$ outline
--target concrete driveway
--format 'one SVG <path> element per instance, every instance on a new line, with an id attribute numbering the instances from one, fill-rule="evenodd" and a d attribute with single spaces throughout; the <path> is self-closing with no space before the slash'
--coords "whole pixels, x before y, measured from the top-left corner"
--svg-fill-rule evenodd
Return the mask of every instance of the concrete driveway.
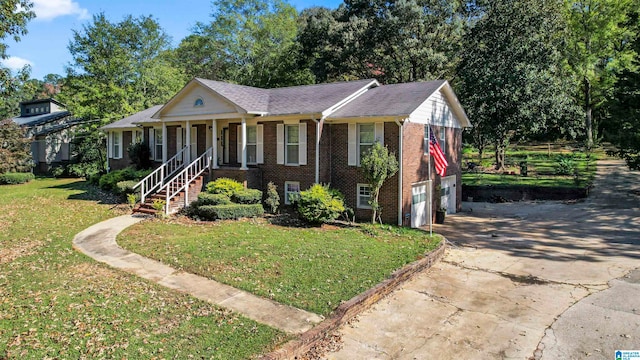
<path id="1" fill-rule="evenodd" d="M 452 243 L 443 261 L 412 280 L 339 332 L 343 345 L 339 351 L 324 355 L 328 359 L 613 359 L 615 349 L 640 349 L 640 269 L 640 236 L 640 174 L 629 172 L 621 161 L 602 161 L 598 167 L 598 176 L 593 193 L 586 201 L 574 203 L 550 202 L 532 202 L 499 204 L 479 203 L 464 203 L 464 212 L 447 218 L 446 224 L 435 228 L 436 232 L 444 234 Z"/>

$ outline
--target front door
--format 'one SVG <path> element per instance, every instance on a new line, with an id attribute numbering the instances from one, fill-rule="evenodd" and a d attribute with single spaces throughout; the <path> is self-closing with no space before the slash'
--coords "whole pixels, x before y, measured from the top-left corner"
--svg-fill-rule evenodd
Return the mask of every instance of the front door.
<path id="1" fill-rule="evenodd" d="M 441 180 L 441 207 L 446 208 L 447 214 L 451 214 L 456 212 L 456 175 L 452 176 L 444 177 Z"/>
<path id="2" fill-rule="evenodd" d="M 416 228 L 420 227 L 427 224 L 427 218 L 428 214 L 427 207 L 427 184 L 418 184 L 412 186 L 412 196 L 411 219 L 411 227 Z"/>

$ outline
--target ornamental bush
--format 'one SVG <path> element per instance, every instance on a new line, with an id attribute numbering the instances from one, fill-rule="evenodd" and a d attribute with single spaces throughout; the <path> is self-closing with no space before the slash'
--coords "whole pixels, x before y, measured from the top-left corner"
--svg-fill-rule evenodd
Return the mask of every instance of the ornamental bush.
<path id="1" fill-rule="evenodd" d="M 247 217 L 253 217 L 260 216 L 265 212 L 261 204 L 228 204 L 226 205 L 206 205 L 200 206 L 194 209 L 194 213 L 202 220 L 214 220 L 237 219 Z"/>
<path id="2" fill-rule="evenodd" d="M 119 192 L 118 183 L 120 182 L 130 180 L 138 182 L 148 175 L 152 170 L 136 170 L 131 167 L 127 167 L 127 168 L 110 172 L 101 176 L 98 182 L 100 188 L 104 190 L 108 191 Z"/>
<path id="3" fill-rule="evenodd" d="M 203 192 L 198 195 L 198 199 L 191 204 L 191 206 L 196 207 L 210 205 L 222 205 L 231 204 L 229 197 L 223 194 L 214 194 Z"/>
<path id="4" fill-rule="evenodd" d="M 262 191 L 255 189 L 243 189 L 243 190 L 235 193 L 232 197 L 233 202 L 240 204 L 257 204 L 261 202 L 262 198 Z"/>
<path id="5" fill-rule="evenodd" d="M 0 175 L 0 185 L 4 185 L 21 184 L 26 183 L 35 178 L 35 176 L 31 173 L 5 173 Z"/>
<path id="6" fill-rule="evenodd" d="M 134 187 L 138 182 L 134 180 L 123 180 L 125 181 L 121 181 L 116 184 L 117 192 L 121 194 L 133 194 L 134 192 Z"/>
<path id="7" fill-rule="evenodd" d="M 298 211 L 303 219 L 312 224 L 317 224 L 326 223 L 334 220 L 340 216 L 345 210 L 343 196 L 336 190 L 331 189 L 325 185 L 315 184 L 307 190 L 300 192 L 300 196 L 296 203 Z"/>
<path id="8" fill-rule="evenodd" d="M 214 194 L 224 194 L 230 198 L 236 193 L 244 190 L 243 184 L 234 179 L 222 177 L 210 182 L 206 185 L 207 192 Z"/>

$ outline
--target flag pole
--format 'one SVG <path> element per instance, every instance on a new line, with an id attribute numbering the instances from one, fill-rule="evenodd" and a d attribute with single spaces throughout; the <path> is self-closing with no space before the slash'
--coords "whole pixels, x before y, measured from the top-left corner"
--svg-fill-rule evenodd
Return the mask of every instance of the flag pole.
<path id="1" fill-rule="evenodd" d="M 428 214 L 429 218 L 428 220 L 429 224 L 429 232 L 432 237 L 432 230 L 433 226 L 432 221 L 433 217 L 432 216 L 432 201 L 433 183 L 431 175 L 431 153 L 430 149 L 431 135 L 431 128 L 429 123 L 428 128 L 428 132 L 427 137 L 428 141 L 427 145 L 429 146 L 427 150 L 429 154 L 428 171 L 429 187 L 429 210 Z"/>

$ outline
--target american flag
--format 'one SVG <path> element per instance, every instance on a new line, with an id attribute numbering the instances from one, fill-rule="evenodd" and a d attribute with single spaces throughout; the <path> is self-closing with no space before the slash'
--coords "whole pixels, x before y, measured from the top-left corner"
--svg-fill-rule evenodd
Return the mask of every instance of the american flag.
<path id="1" fill-rule="evenodd" d="M 429 142 L 429 151 L 430 155 L 434 157 L 435 163 L 435 167 L 436 171 L 441 177 L 445 175 L 448 164 L 446 157 L 443 152 L 431 128 L 429 128 L 430 137 Z"/>

